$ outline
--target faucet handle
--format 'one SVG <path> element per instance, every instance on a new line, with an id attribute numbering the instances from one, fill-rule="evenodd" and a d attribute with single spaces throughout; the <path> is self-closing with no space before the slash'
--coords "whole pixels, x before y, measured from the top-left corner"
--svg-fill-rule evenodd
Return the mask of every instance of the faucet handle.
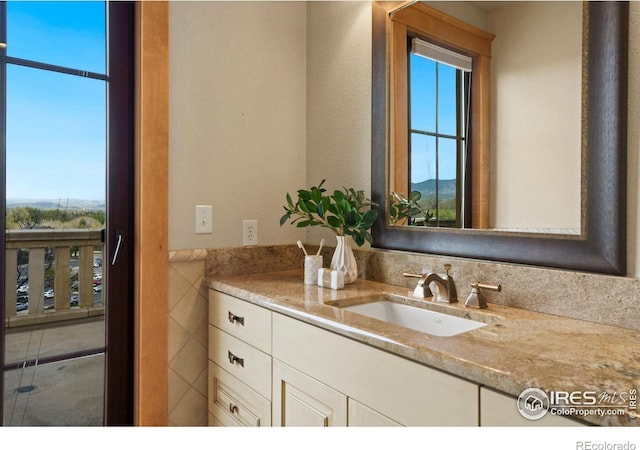
<path id="1" fill-rule="evenodd" d="M 449 271 L 452 269 L 452 265 L 450 264 L 444 264 L 444 269 L 447 276 L 449 275 Z"/>
<path id="2" fill-rule="evenodd" d="M 484 295 L 481 289 L 485 289 L 497 292 L 501 292 L 501 284 L 495 285 L 486 284 L 475 282 L 471 284 L 472 289 L 465 303 L 465 306 L 468 307 L 480 309 L 486 309 L 488 306 Z"/>
<path id="3" fill-rule="evenodd" d="M 420 274 L 404 272 L 403 275 L 405 277 L 421 278 L 423 276 Z"/>

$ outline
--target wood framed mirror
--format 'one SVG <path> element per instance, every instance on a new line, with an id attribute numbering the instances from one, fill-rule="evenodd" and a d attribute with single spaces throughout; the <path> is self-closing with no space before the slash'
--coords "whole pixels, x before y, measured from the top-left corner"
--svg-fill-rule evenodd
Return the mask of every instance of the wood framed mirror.
<path id="1" fill-rule="evenodd" d="M 373 247 L 576 270 L 621 275 L 626 275 L 626 208 L 627 103 L 628 15 L 629 4 L 625 2 L 590 2 L 585 5 L 584 42 L 585 49 L 582 136 L 581 225 L 579 234 L 573 235 L 511 232 L 473 229 L 437 228 L 398 226 L 389 226 L 389 181 L 390 159 L 389 154 L 391 130 L 389 81 L 390 73 L 388 49 L 389 29 L 388 2 L 374 2 L 373 6 L 372 67 L 372 200 L 378 203 L 379 217 L 372 230 Z"/>

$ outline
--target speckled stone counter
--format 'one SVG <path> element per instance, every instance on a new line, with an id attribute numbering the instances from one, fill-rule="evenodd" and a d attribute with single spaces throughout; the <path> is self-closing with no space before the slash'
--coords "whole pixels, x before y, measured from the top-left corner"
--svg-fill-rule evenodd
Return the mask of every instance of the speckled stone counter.
<path id="1" fill-rule="evenodd" d="M 341 291 L 304 284 L 301 270 L 246 275 L 218 276 L 207 279 L 206 286 L 319 327 L 458 376 L 517 397 L 525 388 L 534 387 L 547 391 L 589 392 L 618 394 L 640 389 L 640 332 L 632 330 L 492 304 L 485 311 L 464 308 L 464 298 L 454 305 L 429 302 L 429 309 L 484 322 L 487 326 L 451 337 L 438 337 L 373 319 L 340 308 L 369 300 L 372 295 L 389 294 L 402 297 L 406 303 L 424 302 L 411 298 L 411 293 L 407 288 L 358 279 Z M 578 416 L 590 424 L 640 426 L 640 418 L 635 418 L 632 410 L 621 416 Z"/>

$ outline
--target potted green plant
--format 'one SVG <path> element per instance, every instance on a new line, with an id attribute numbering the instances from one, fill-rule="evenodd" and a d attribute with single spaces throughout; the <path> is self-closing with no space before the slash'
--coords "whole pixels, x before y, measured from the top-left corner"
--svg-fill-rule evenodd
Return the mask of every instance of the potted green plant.
<path id="1" fill-rule="evenodd" d="M 280 219 L 280 226 L 289 221 L 300 228 L 311 226 L 318 226 L 331 229 L 336 235 L 337 243 L 330 267 L 333 270 L 338 270 L 344 273 L 345 283 L 352 283 L 357 277 L 357 268 L 355 258 L 347 237 L 351 236 L 353 240 L 358 246 L 362 246 L 365 242 L 373 242 L 370 230 L 378 215 L 377 211 L 370 208 L 378 206 L 365 196 L 363 191 L 350 188 L 336 190 L 329 194 L 323 186 L 325 179 L 320 184 L 309 189 L 301 189 L 297 191 L 297 198 L 295 202 L 289 193 L 286 194 L 285 214 Z"/>

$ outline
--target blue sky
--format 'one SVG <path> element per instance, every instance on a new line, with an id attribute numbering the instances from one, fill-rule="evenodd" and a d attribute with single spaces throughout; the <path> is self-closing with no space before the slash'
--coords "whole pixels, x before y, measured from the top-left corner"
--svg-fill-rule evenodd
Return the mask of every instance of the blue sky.
<path id="1" fill-rule="evenodd" d="M 456 71 L 453 67 L 442 64 L 438 65 L 439 84 L 438 101 L 436 105 L 436 91 L 424 88 L 435 84 L 436 66 L 435 62 L 424 57 L 411 54 L 411 128 L 425 131 L 436 132 L 436 115 L 438 119 L 438 133 L 456 135 L 456 94 L 455 75 Z M 435 148 L 435 138 L 415 134 L 412 140 L 411 183 L 418 183 L 428 179 L 434 179 L 436 175 Z M 456 148 L 454 140 L 439 139 L 439 159 L 438 163 L 440 179 L 456 179 Z"/>
<path id="2" fill-rule="evenodd" d="M 10 65 L 7 69 L 7 198 L 61 199 L 78 198 L 89 200 L 103 200 L 105 196 L 106 123 L 106 85 L 103 81 Z M 7 55 L 77 69 L 100 73 L 105 73 L 105 2 L 11 2 L 7 3 Z"/>

